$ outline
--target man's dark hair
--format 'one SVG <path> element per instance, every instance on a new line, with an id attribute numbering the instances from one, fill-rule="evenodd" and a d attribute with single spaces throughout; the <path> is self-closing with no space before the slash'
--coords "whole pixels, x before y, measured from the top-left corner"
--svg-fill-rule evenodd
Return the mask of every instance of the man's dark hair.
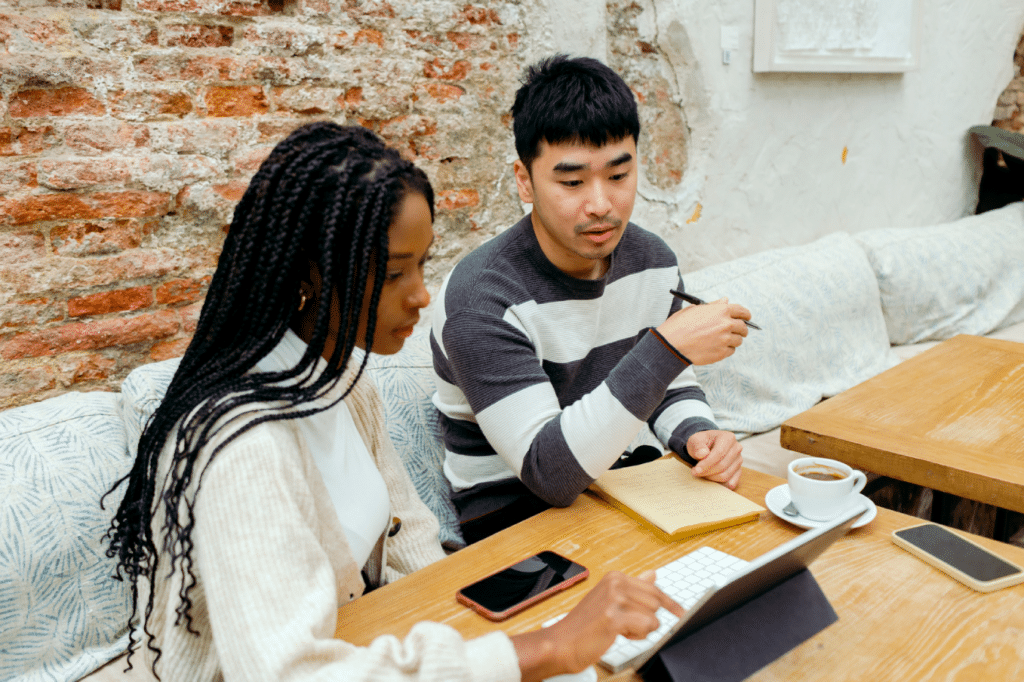
<path id="1" fill-rule="evenodd" d="M 302 126 L 277 145 L 258 170 L 235 209 L 233 219 L 194 334 L 163 399 L 142 433 L 134 466 L 106 495 L 124 494 L 110 526 L 108 556 L 118 558 L 117 578 L 129 580 L 132 597 L 131 622 L 140 616 L 149 649 L 161 656 L 148 629 L 156 589 L 151 589 L 143 614 L 139 604 L 139 579 L 154 583 L 164 562 L 184 576 L 176 618 L 192 632 L 190 588 L 195 584 L 192 554 L 195 504 L 204 471 L 227 443 L 260 423 L 310 415 L 331 407 L 322 400 L 314 408 L 309 402 L 324 396 L 339 383 L 357 342 L 358 323 L 365 294 L 371 293 L 364 340 L 366 353 L 345 395 L 360 377 L 371 349 L 382 286 L 388 255 L 388 230 L 404 197 L 414 192 L 424 196 L 433 215 L 433 192 L 425 174 L 366 129 L 321 122 Z M 312 263 L 322 282 L 319 300 L 314 300 L 315 320 L 306 352 L 295 367 L 275 372 L 249 372 L 297 322 L 300 305 L 300 283 L 309 279 Z M 324 371 L 315 371 L 330 331 L 329 301 L 333 290 L 340 303 L 340 323 L 332 355 Z M 173 442 L 173 455 L 166 481 L 158 476 L 158 460 L 167 441 Z M 200 452 L 223 427 L 228 435 L 203 459 Z M 241 427 L 236 416 L 225 424 L 224 416 L 247 406 Z M 154 538 L 153 523 L 162 509 L 160 538 Z M 130 655 L 140 643 L 132 629 L 129 642 Z M 258 409 L 257 403 L 273 403 L 275 410 Z"/>
<path id="2" fill-rule="evenodd" d="M 511 109 L 516 149 L 520 159 L 529 172 L 538 153 L 541 140 L 553 144 L 578 141 L 598 146 L 630 136 L 638 140 L 640 128 L 636 102 L 632 92 L 620 76 L 600 61 L 586 57 L 571 58 L 560 53 L 528 67 Z"/>

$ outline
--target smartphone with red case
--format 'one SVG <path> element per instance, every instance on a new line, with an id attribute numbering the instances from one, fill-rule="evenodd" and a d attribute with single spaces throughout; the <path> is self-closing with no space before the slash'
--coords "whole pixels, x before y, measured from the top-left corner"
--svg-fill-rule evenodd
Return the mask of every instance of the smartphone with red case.
<path id="1" fill-rule="evenodd" d="M 588 569 L 551 551 L 544 551 L 496 572 L 459 590 L 456 595 L 458 601 L 493 621 L 504 620 L 557 592 L 563 590 L 584 579 L 589 575 Z"/>

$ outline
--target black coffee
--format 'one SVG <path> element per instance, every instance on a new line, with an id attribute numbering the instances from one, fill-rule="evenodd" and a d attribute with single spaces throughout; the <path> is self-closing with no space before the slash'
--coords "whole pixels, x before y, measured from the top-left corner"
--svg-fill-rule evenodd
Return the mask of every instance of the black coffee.
<path id="1" fill-rule="evenodd" d="M 830 481 L 841 480 L 847 477 L 844 473 L 829 469 L 816 469 L 814 470 L 810 470 L 798 471 L 799 475 L 809 479 L 823 481 Z"/>

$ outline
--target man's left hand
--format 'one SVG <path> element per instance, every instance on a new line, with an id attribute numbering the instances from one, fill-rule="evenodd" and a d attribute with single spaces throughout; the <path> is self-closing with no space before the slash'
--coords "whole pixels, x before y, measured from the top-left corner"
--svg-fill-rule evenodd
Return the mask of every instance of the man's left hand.
<path id="1" fill-rule="evenodd" d="M 731 431 L 709 430 L 692 434 L 687 442 L 687 452 L 699 462 L 692 468 L 693 475 L 724 484 L 731 489 L 735 489 L 739 483 L 742 461 L 742 448 Z"/>

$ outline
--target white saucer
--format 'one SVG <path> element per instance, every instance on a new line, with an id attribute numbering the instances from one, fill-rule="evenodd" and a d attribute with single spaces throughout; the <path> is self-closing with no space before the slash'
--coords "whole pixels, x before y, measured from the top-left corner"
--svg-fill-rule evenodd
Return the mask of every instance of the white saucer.
<path id="1" fill-rule="evenodd" d="M 826 523 L 825 521 L 819 521 L 811 520 L 799 515 L 794 517 L 783 513 L 783 509 L 791 500 L 788 484 L 782 484 L 772 489 L 766 494 L 765 502 L 771 512 L 783 520 L 802 528 L 808 529 L 818 527 Z M 858 528 L 864 526 L 875 518 L 877 514 L 877 506 L 867 497 L 858 493 L 858 500 L 867 507 L 867 511 L 853 524 L 852 528 Z"/>
<path id="2" fill-rule="evenodd" d="M 565 674 L 547 678 L 543 682 L 597 682 L 598 677 L 594 666 L 591 666 L 579 673 L 573 674 Z"/>

